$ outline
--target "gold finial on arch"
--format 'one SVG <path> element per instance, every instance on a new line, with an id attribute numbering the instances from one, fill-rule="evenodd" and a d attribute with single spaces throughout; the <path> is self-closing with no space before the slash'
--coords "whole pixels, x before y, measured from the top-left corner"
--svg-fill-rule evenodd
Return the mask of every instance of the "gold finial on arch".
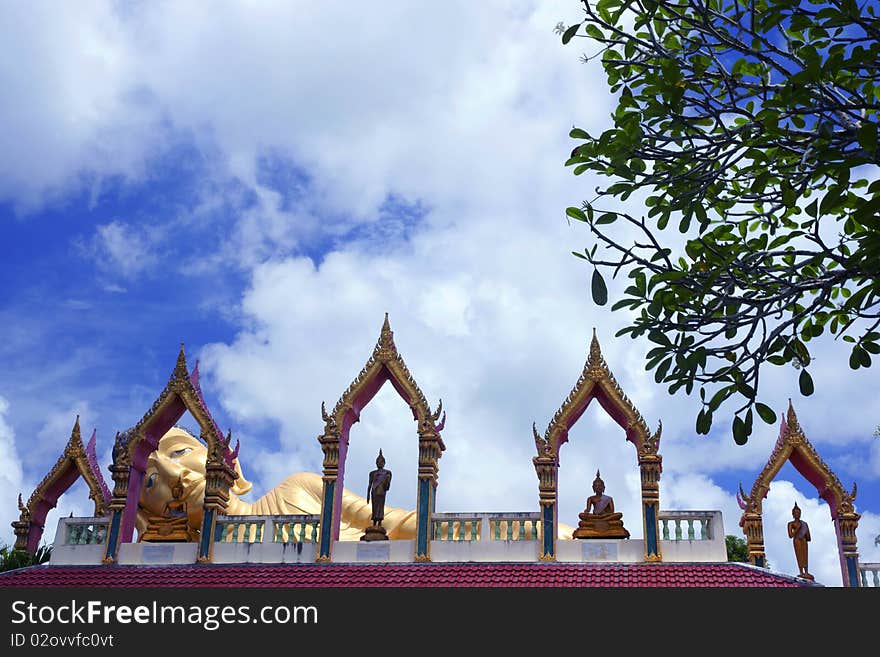
<path id="1" fill-rule="evenodd" d="M 338 400 L 331 413 L 327 414 L 325 408 L 322 412 L 326 426 L 325 433 L 334 425 L 340 428 L 344 426 L 345 417 L 353 408 L 367 387 L 375 378 L 383 375 L 394 381 L 394 386 L 409 405 L 413 413 L 414 418 L 421 425 L 427 421 L 434 429 L 442 407 L 442 401 L 436 413 L 432 412 L 424 395 L 411 374 L 394 341 L 388 313 L 386 311 L 378 340 L 371 355 L 357 376 Z"/>
<path id="2" fill-rule="evenodd" d="M 640 451 L 656 452 L 655 442 L 643 417 L 619 385 L 603 356 L 595 328 L 594 327 L 590 344 L 588 357 L 582 372 L 574 386 L 549 423 L 543 438 L 549 443 L 551 451 L 558 455 L 559 446 L 567 440 L 567 432 L 579 418 L 593 398 L 601 395 L 600 403 L 626 431 L 628 440 L 632 441 Z M 655 434 L 659 445 L 659 432 Z"/>
<path id="3" fill-rule="evenodd" d="M 598 364 L 600 360 L 604 360 L 601 353 L 601 348 L 597 336 L 596 328 L 594 326 L 592 332 L 592 337 L 590 345 L 588 363 L 593 363 Z"/>

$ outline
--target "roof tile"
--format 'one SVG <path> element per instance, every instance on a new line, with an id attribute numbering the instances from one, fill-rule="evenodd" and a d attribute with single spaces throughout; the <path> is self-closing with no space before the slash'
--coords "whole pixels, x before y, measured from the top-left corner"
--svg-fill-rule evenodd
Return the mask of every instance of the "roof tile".
<path id="1" fill-rule="evenodd" d="M 794 587 L 807 585 L 795 578 L 737 563 L 625 564 L 515 563 L 341 564 L 213 564 L 154 566 L 36 566 L 0 574 L 0 587 L 65 587 L 78 586 L 103 587 L 220 587 L 233 585 L 248 588 L 301 587 L 377 587 L 386 586 L 409 587 L 638 587 Z"/>

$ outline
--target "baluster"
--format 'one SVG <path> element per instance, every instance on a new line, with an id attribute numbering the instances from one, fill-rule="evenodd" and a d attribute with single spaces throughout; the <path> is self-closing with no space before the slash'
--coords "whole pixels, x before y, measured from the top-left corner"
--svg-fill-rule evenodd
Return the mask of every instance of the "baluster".
<path id="1" fill-rule="evenodd" d="M 305 543 L 307 540 L 307 529 L 309 525 L 306 521 L 301 521 L 299 524 L 299 542 Z"/>
<path id="2" fill-rule="evenodd" d="M 103 545 L 105 541 L 107 529 L 106 525 L 101 525 L 98 532 L 97 537 L 97 543 Z"/>
<path id="3" fill-rule="evenodd" d="M 701 518 L 700 521 L 701 540 L 709 540 L 709 518 Z"/>
<path id="4" fill-rule="evenodd" d="M 661 531 L 661 536 L 663 540 L 669 540 L 669 536 L 668 521 L 666 518 L 659 518 L 659 522 Z"/>
<path id="5" fill-rule="evenodd" d="M 693 520 L 694 519 L 690 518 L 688 520 L 687 518 L 688 528 L 688 539 L 692 541 L 695 537 L 694 531 Z"/>
<path id="6" fill-rule="evenodd" d="M 506 540 L 510 541 L 512 540 L 512 536 L 513 522 L 510 518 L 506 522 L 507 525 Z"/>
<path id="7" fill-rule="evenodd" d="M 311 538 L 312 542 L 317 542 L 318 538 L 319 525 L 319 521 L 317 519 L 315 522 L 314 520 L 312 527 L 313 527 L 313 531 L 311 535 Z"/>
<path id="8" fill-rule="evenodd" d="M 497 518 L 491 520 L 492 524 L 494 528 L 494 540 L 500 540 L 500 522 Z"/>
<path id="9" fill-rule="evenodd" d="M 451 519 L 447 521 L 447 535 L 446 540 L 453 540 L 454 524 L 453 519 L 452 521 Z"/>
<path id="10" fill-rule="evenodd" d="M 682 540 L 682 532 L 681 523 L 680 519 L 677 518 L 673 520 L 675 528 L 675 540 L 679 541 Z"/>
<path id="11" fill-rule="evenodd" d="M 533 525 L 533 539 L 538 541 L 539 537 L 539 531 L 538 527 L 539 523 L 537 519 L 532 521 Z"/>
<path id="12" fill-rule="evenodd" d="M 477 519 L 472 520 L 472 525 L 471 540 L 477 541 L 479 537 L 480 521 L 481 520 Z"/>
<path id="13" fill-rule="evenodd" d="M 78 538 L 78 533 L 79 525 L 72 524 L 68 526 L 68 538 L 67 543 L 73 545 L 77 544 Z"/>
<path id="14" fill-rule="evenodd" d="M 872 571 L 873 573 L 873 586 L 876 587 L 880 587 L 880 569 L 876 569 Z"/>
<path id="15" fill-rule="evenodd" d="M 257 528 L 257 534 L 256 543 L 263 543 L 263 534 L 265 525 L 265 521 L 259 521 Z"/>

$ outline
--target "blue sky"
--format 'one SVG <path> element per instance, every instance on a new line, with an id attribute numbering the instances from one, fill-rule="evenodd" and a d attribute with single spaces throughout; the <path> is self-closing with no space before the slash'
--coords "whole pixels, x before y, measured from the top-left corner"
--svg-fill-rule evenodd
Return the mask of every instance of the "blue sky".
<path id="1" fill-rule="evenodd" d="M 580 375 L 595 326 L 607 360 L 621 385 L 652 427 L 664 423 L 662 509 L 722 509 L 726 532 L 739 534 L 735 490 L 740 481 L 747 490 L 770 453 L 778 428 L 760 424 L 745 448 L 732 443 L 729 418 L 717 416 L 709 437 L 695 436 L 696 399 L 668 396 L 643 369 L 644 343 L 612 338 L 627 316 L 591 304 L 586 265 L 569 253 L 587 245 L 587 232 L 565 220 L 565 206 L 579 204 L 601 181 L 572 175 L 565 167 L 572 124 L 596 133 L 608 124 L 613 104 L 598 66 L 579 63 L 581 43 L 562 46 L 554 26 L 578 19 L 578 2 L 384 3 L 361 14 L 348 3 L 223 3 L 115 3 L 3 5 L 0 12 L 0 232 L 6 255 L 0 268 L 0 540 L 10 540 L 17 492 L 26 497 L 59 455 L 77 413 L 87 434 L 94 428 L 105 465 L 114 433 L 136 423 L 162 389 L 183 341 L 192 366 L 198 357 L 206 399 L 219 423 L 241 439 L 241 460 L 258 496 L 293 472 L 320 469 L 321 400 L 333 405 L 371 353 L 386 311 L 399 349 L 432 406 L 441 398 L 448 412 L 437 509 L 527 511 L 537 506 L 531 424 L 543 430 Z M 825 341 L 816 355 L 814 397 L 799 396 L 796 370 L 777 368 L 762 379 L 766 400 L 781 414 L 791 396 L 807 435 L 847 488 L 857 480 L 861 559 L 880 562 L 880 439 L 873 438 L 880 398 L 877 370 L 848 370 L 845 346 Z M 629 528 L 639 528 L 636 455 L 616 427 L 591 406 L 562 452 L 560 520 L 574 524 L 598 467 Z M 387 503 L 408 508 L 415 503 L 416 434 L 407 409 L 386 386 L 353 429 L 346 486 L 359 492 L 380 446 L 396 478 Z M 828 511 L 808 484 L 786 467 L 765 502 L 768 560 L 783 572 L 797 572 L 785 526 L 796 499 L 812 529 L 811 571 L 829 585 L 840 581 Z M 90 513 L 81 485 L 64 497 L 57 513 Z"/>

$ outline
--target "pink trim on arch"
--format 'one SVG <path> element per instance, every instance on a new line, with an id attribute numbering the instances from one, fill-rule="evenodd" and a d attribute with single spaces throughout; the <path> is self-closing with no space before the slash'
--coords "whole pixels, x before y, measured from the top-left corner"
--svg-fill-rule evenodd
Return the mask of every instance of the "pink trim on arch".
<path id="1" fill-rule="evenodd" d="M 42 499 L 38 501 L 33 510 L 28 535 L 27 550 L 32 553 L 36 552 L 45 527 L 45 521 L 48 514 L 56 505 L 58 500 L 70 487 L 81 474 L 73 460 L 67 459 L 66 466 L 45 493 Z"/>
<path id="2" fill-rule="evenodd" d="M 93 432 L 85 448 L 87 459 L 90 467 L 100 487 L 104 500 L 105 505 L 109 504 L 111 498 L 111 494 L 104 478 L 98 462 L 96 451 L 96 429 L 93 429 Z"/>
<path id="3" fill-rule="evenodd" d="M 606 392 L 598 382 L 594 382 L 592 388 L 584 399 L 568 416 L 565 426 L 565 430 L 559 433 L 557 452 L 562 445 L 567 442 L 570 429 L 577 423 L 592 401 L 596 399 L 605 412 L 620 426 L 625 430 L 626 439 L 638 448 L 637 437 L 633 429 L 627 430 L 627 421 L 625 413 L 609 399 Z"/>

